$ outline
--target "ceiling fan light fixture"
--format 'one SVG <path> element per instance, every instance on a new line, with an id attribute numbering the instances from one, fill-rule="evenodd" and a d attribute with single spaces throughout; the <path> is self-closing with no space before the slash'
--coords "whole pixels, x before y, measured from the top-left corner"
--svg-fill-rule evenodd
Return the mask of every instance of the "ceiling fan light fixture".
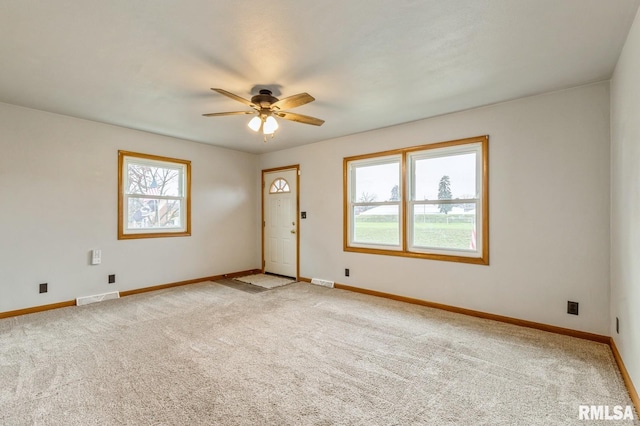
<path id="1" fill-rule="evenodd" d="M 257 117 L 252 118 L 248 124 L 248 127 L 252 130 L 256 132 L 258 132 L 262 124 L 262 121 L 260 117 L 259 116 L 255 116 Z"/>
<path id="2" fill-rule="evenodd" d="M 273 116 L 268 116 L 265 121 L 263 128 L 263 133 L 266 135 L 273 134 L 277 130 L 279 126 L 277 122 Z"/>
<path id="3" fill-rule="evenodd" d="M 267 89 L 261 89 L 258 95 L 254 96 L 249 100 L 222 89 L 216 88 L 212 88 L 211 90 L 241 103 L 253 109 L 253 111 L 234 111 L 203 114 L 203 116 L 212 117 L 234 115 L 257 114 L 249 121 L 248 126 L 253 132 L 262 132 L 265 143 L 269 134 L 273 138 L 279 127 L 278 123 L 274 116 L 287 120 L 310 125 L 321 126 L 325 121 L 314 117 L 288 112 L 287 110 L 307 104 L 315 100 L 312 96 L 305 92 L 301 93 L 281 99 L 274 97 L 271 91 Z"/>

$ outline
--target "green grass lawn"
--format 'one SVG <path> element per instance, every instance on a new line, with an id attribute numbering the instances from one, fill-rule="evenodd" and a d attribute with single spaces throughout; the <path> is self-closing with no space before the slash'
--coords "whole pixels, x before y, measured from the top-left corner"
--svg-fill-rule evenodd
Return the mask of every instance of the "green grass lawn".
<path id="1" fill-rule="evenodd" d="M 443 222 L 417 222 L 414 226 L 414 244 L 418 246 L 438 248 L 469 249 L 472 236 L 473 224 L 456 222 L 449 223 Z M 388 244 L 395 245 L 399 244 L 399 224 L 396 222 L 381 222 L 361 221 L 356 218 L 355 227 L 355 242 L 362 243 L 369 243 Z"/>

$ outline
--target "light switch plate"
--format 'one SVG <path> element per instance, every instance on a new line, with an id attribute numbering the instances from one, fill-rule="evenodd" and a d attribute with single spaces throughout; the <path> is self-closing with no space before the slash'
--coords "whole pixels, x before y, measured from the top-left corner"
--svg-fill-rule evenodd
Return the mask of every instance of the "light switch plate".
<path id="1" fill-rule="evenodd" d="M 95 250 L 92 250 L 91 263 L 93 265 L 97 265 L 101 263 L 101 250 L 97 249 L 93 249 Z"/>

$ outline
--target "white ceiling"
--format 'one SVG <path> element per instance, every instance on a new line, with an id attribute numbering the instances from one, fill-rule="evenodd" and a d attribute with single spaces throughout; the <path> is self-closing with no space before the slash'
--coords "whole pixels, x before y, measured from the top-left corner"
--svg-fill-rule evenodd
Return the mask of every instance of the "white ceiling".
<path id="1" fill-rule="evenodd" d="M 640 0 L 271 0 L 191 0 L 169 1 L 147 0 L 0 0 L 0 102 L 8 103 L 255 153 L 272 151 L 530 95 L 609 79 L 637 10 Z M 248 107 L 211 91 L 216 86 L 250 99 L 262 87 L 271 88 L 280 99 L 303 91 L 312 94 L 317 101 L 297 108 L 293 112 L 322 118 L 327 122 L 321 127 L 279 120 L 282 128 L 266 144 L 245 126 L 251 116 L 201 117 L 202 113 L 243 110 Z"/>

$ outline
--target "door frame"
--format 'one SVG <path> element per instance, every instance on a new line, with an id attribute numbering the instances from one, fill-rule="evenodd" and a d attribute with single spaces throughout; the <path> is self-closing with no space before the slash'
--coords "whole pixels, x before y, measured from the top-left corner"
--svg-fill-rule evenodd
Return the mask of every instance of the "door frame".
<path id="1" fill-rule="evenodd" d="M 285 166 L 267 169 L 263 169 L 261 175 L 261 220 L 262 224 L 261 229 L 261 237 L 262 243 L 261 254 L 261 269 L 263 274 L 265 271 L 265 266 L 266 262 L 265 257 L 265 228 L 266 224 L 265 219 L 265 188 L 266 184 L 265 179 L 265 174 L 288 170 L 296 170 L 296 195 L 295 193 L 296 223 L 296 280 L 299 280 L 300 274 L 300 208 L 299 204 L 300 186 L 300 164 L 295 164 L 293 165 Z"/>

